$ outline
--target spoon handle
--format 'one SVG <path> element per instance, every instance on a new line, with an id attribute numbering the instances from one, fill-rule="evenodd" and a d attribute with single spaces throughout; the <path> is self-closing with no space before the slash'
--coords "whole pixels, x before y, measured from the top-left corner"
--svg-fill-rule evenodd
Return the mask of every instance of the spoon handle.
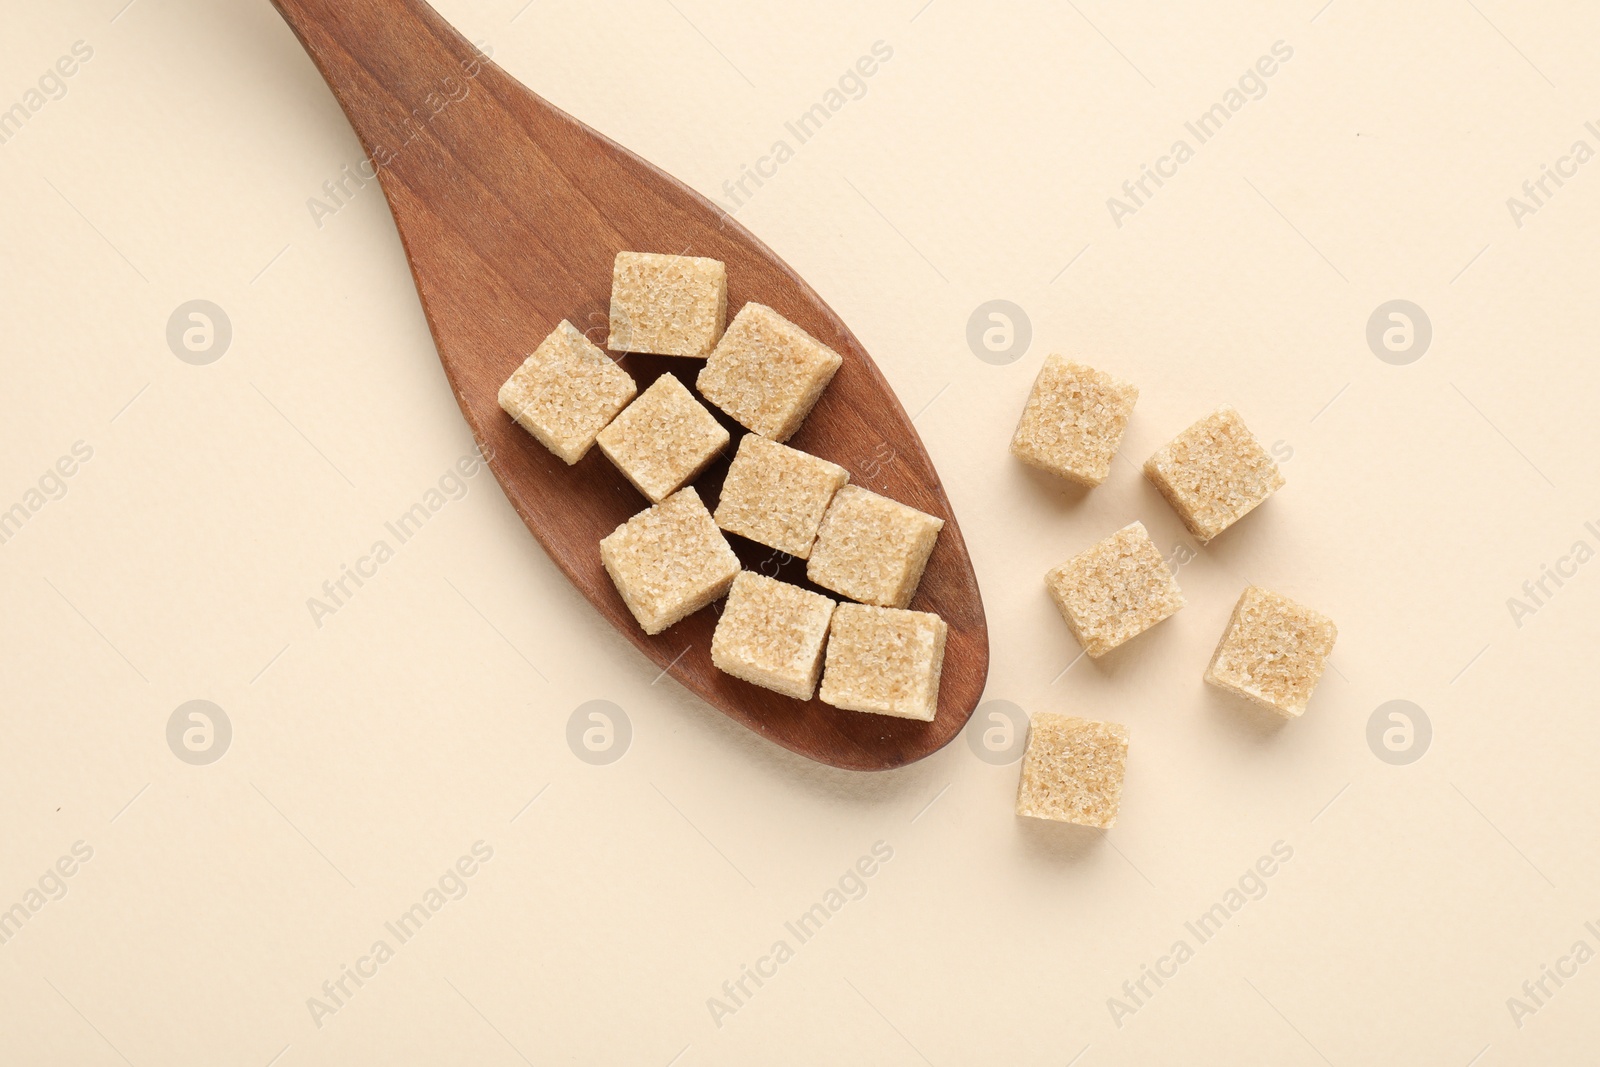
<path id="1" fill-rule="evenodd" d="M 379 173 L 387 172 L 403 159 L 414 166 L 429 153 L 418 147 L 430 139 L 419 136 L 431 128 L 436 118 L 477 94 L 492 93 L 507 76 L 423 0 L 271 0 L 325 78 Z"/>

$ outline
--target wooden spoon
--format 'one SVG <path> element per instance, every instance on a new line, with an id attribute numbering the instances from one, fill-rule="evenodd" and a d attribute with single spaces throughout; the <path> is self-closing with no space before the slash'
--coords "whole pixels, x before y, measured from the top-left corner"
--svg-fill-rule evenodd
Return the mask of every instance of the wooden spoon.
<path id="1" fill-rule="evenodd" d="M 722 210 L 671 177 L 547 103 L 495 65 L 421 0 L 273 0 L 328 82 L 380 175 L 441 360 L 463 413 L 510 502 L 551 558 L 600 612 L 661 668 L 731 718 L 797 753 L 843 768 L 871 770 L 899 767 L 941 748 L 962 729 L 983 691 L 988 665 L 987 629 L 972 564 L 939 478 L 908 416 L 861 344 L 815 292 L 771 251 Z M 842 355 L 844 363 L 791 445 L 845 466 L 854 482 L 947 520 L 911 607 L 940 614 L 949 625 L 938 713 L 930 723 L 838 710 L 815 700 L 800 702 L 732 678 L 714 668 L 709 652 L 718 611 L 704 609 L 655 637 L 642 633 L 600 563 L 598 540 L 649 504 L 596 448 L 570 468 L 502 413 L 497 388 L 563 317 L 604 346 L 613 257 L 620 249 L 715 257 L 727 266 L 729 317 L 748 300 L 768 304 Z M 745 566 L 804 585 L 804 564 L 730 535 Z M 618 360 L 644 386 L 668 368 L 692 386 L 699 360 L 629 355 Z M 739 430 L 734 443 L 696 486 L 712 508 Z"/>

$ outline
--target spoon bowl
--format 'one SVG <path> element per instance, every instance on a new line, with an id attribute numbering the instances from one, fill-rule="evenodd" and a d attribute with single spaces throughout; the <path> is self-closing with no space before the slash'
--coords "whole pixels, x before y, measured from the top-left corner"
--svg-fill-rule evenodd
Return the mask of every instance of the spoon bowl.
<path id="1" fill-rule="evenodd" d="M 936 751 L 962 730 L 984 689 L 989 643 L 981 599 L 966 546 L 935 469 L 901 404 L 861 344 L 818 295 L 768 248 L 712 202 L 535 95 L 482 54 L 421 0 L 273 0 L 336 95 L 376 170 L 398 228 L 440 359 L 460 407 L 506 496 L 548 555 L 597 609 L 661 669 L 723 713 L 786 748 L 833 766 L 870 771 L 898 767 Z M 858 713 L 784 696 L 730 677 L 714 668 L 709 654 L 717 610 L 701 610 L 655 637 L 643 634 L 601 565 L 598 541 L 649 503 L 596 448 L 570 468 L 514 423 L 498 406 L 497 389 L 563 317 L 605 347 L 613 258 L 624 250 L 704 256 L 726 263 L 729 317 L 748 300 L 767 304 L 840 354 L 844 362 L 790 445 L 845 466 L 853 482 L 946 520 L 911 608 L 942 615 L 949 627 L 938 710 L 932 723 Z M 803 563 L 732 535 L 728 538 L 746 567 L 806 586 Z M 703 361 L 631 354 L 615 357 L 643 388 L 668 369 L 690 386 Z M 735 436 L 724 457 L 693 483 L 711 508 L 742 428 L 725 421 Z"/>

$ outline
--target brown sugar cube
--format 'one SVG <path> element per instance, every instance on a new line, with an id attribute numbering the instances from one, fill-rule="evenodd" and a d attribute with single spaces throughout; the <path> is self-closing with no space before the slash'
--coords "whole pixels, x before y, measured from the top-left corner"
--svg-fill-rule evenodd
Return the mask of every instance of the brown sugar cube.
<path id="1" fill-rule="evenodd" d="M 822 665 L 822 651 L 836 603 L 829 598 L 750 571 L 742 571 L 735 579 L 712 638 L 711 654 L 714 666 L 732 676 L 799 700 L 811 700 Z"/>
<path id="2" fill-rule="evenodd" d="M 1046 585 L 1073 635 L 1093 659 L 1101 656 L 1174 614 L 1186 603 L 1165 562 L 1142 523 L 1136 521 L 1046 573 Z"/>
<path id="3" fill-rule="evenodd" d="M 825 703 L 846 710 L 933 721 L 937 710 L 939 684 L 948 627 L 939 616 L 929 613 L 842 603 L 835 610 L 830 628 L 820 698 Z"/>
<path id="4" fill-rule="evenodd" d="M 1022 764 L 1016 810 L 1019 815 L 1105 829 L 1113 828 L 1118 812 L 1128 750 L 1128 730 L 1120 724 L 1094 721 L 1053 713 L 1033 714 Z"/>
<path id="5" fill-rule="evenodd" d="M 635 381 L 571 324 L 563 319 L 498 390 L 499 405 L 556 456 L 570 465 L 582 458 L 594 443 L 597 435 L 636 394 Z"/>
<path id="6" fill-rule="evenodd" d="M 723 333 L 726 309 L 726 270 L 722 261 L 706 258 L 623 251 L 617 254 L 614 263 L 610 308 L 608 348 L 617 351 L 691 357 L 707 357 Z"/>
<path id="7" fill-rule="evenodd" d="M 767 306 L 749 302 L 741 308 L 699 374 L 696 385 L 703 396 L 750 430 L 774 441 L 784 442 L 797 430 L 841 364 L 842 357 Z"/>
<path id="8" fill-rule="evenodd" d="M 1087 486 L 1097 486 L 1105 480 L 1139 394 L 1136 386 L 1080 363 L 1053 354 L 1048 356 L 1033 386 L 1011 444 L 1011 453 L 1027 464 Z"/>
<path id="9" fill-rule="evenodd" d="M 1326 617 L 1287 598 L 1255 586 L 1248 586 L 1241 596 L 1204 675 L 1204 681 L 1271 708 L 1287 718 L 1302 715 L 1322 674 L 1337 637 L 1337 627 Z"/>
<path id="10" fill-rule="evenodd" d="M 664 374 L 597 435 L 597 443 L 608 458 L 651 502 L 659 502 L 704 470 L 729 441 L 731 435 L 673 374 Z"/>
<path id="11" fill-rule="evenodd" d="M 1275 461 L 1252 435 L 1234 408 L 1225 405 L 1185 430 L 1146 461 L 1144 471 L 1180 517 L 1186 528 L 1202 543 L 1210 541 L 1286 483 Z"/>
<path id="12" fill-rule="evenodd" d="M 728 470 L 715 513 L 716 522 L 722 528 L 799 559 L 808 559 L 823 517 L 836 492 L 849 480 L 845 468 L 754 434 L 745 435 Z"/>
<path id="13" fill-rule="evenodd" d="M 807 576 L 813 583 L 862 603 L 903 609 L 911 602 L 944 520 L 853 485 L 846 485 L 839 489 L 824 515 L 807 566 Z"/>
<path id="14" fill-rule="evenodd" d="M 726 593 L 740 571 L 740 564 L 692 486 L 632 517 L 599 542 L 602 562 L 624 600 L 646 634 L 657 634 Z"/>

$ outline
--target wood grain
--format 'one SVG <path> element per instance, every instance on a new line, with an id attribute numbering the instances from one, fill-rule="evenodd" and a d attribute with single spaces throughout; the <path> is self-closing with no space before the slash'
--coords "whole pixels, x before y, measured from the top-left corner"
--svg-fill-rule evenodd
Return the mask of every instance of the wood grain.
<path id="1" fill-rule="evenodd" d="M 661 668 L 728 716 L 786 748 L 837 767 L 875 771 L 900 766 L 940 749 L 962 729 L 983 692 L 988 666 L 988 637 L 981 599 L 965 542 L 931 461 L 900 403 L 861 344 L 816 293 L 781 260 L 722 210 L 669 176 L 547 103 L 487 59 L 421 0 L 273 0 L 335 93 L 381 177 L 448 380 L 507 497 L 550 557 L 599 611 Z M 815 700 L 803 703 L 731 678 L 712 667 L 709 651 L 719 604 L 653 637 L 643 635 L 600 564 L 597 541 L 648 503 L 596 448 L 572 468 L 557 460 L 497 407 L 497 388 L 563 317 L 604 347 L 612 260 L 620 249 L 715 257 L 727 264 L 729 315 L 751 299 L 771 306 L 844 356 L 843 366 L 791 444 L 849 469 L 852 481 L 947 520 L 912 607 L 940 614 L 950 626 L 938 714 L 931 724 L 839 710 Z M 804 564 L 729 535 L 745 566 L 806 586 Z M 644 387 L 666 369 L 691 385 L 702 361 L 631 355 L 618 360 Z M 712 508 L 741 429 L 728 421 L 735 440 L 696 486 Z"/>

